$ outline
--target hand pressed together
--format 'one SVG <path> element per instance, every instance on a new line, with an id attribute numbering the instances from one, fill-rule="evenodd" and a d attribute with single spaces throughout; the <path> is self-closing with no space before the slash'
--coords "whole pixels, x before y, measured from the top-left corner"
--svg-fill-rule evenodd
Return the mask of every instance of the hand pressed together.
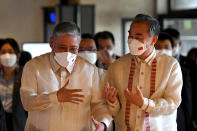
<path id="1" fill-rule="evenodd" d="M 116 89 L 117 88 L 110 87 L 109 83 L 106 83 L 105 86 L 105 98 L 112 103 L 113 103 L 117 100 L 117 96 L 118 92 Z"/>

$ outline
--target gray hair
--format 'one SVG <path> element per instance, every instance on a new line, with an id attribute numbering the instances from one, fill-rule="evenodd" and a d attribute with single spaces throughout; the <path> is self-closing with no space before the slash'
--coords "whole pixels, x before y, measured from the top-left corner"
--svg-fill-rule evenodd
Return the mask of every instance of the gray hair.
<path id="1" fill-rule="evenodd" d="M 139 14 L 137 15 L 136 15 L 132 24 L 135 23 L 146 22 L 148 25 L 148 31 L 150 36 L 152 36 L 157 35 L 158 37 L 160 30 L 160 25 L 157 19 L 156 19 L 149 15 L 143 14 Z"/>
<path id="2" fill-rule="evenodd" d="M 54 38 L 52 39 L 56 39 L 59 35 L 69 35 L 76 36 L 76 38 L 77 36 L 79 43 L 81 39 L 80 28 L 73 22 L 61 22 L 63 23 L 58 23 L 60 24 L 56 25 L 53 31 L 52 37 Z"/>

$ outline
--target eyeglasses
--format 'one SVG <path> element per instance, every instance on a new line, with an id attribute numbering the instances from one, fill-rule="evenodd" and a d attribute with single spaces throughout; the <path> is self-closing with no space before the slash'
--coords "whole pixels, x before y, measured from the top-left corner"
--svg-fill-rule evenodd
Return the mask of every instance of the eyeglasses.
<path id="1" fill-rule="evenodd" d="M 77 53 L 78 51 L 78 47 L 74 46 L 68 47 L 63 46 L 60 46 L 56 47 L 56 51 L 57 50 L 60 52 L 64 52 L 67 51 L 65 52 Z"/>
<path id="2" fill-rule="evenodd" d="M 86 48 L 80 47 L 79 50 L 79 52 L 84 51 L 96 52 L 97 50 L 97 49 L 90 47 L 91 48 Z"/>

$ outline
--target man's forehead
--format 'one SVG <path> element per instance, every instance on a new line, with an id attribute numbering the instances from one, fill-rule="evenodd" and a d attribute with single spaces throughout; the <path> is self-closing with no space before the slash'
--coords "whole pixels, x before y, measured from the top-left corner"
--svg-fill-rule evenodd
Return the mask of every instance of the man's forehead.
<path id="1" fill-rule="evenodd" d="M 141 35 L 145 33 L 148 33 L 148 26 L 146 22 L 140 22 L 138 23 L 134 23 L 131 25 L 130 32 L 135 34 L 136 35 Z"/>

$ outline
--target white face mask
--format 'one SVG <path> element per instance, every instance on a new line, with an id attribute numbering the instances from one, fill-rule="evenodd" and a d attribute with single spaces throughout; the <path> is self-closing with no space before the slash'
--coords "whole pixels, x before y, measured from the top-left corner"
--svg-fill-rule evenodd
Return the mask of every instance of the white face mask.
<path id="1" fill-rule="evenodd" d="M 113 56 L 113 50 L 107 50 L 110 56 Z"/>
<path id="2" fill-rule="evenodd" d="M 161 52 L 163 54 L 165 54 L 169 56 L 172 56 L 172 50 L 164 49 L 158 51 Z"/>
<path id="3" fill-rule="evenodd" d="M 174 57 L 178 55 L 180 50 L 180 48 L 177 44 L 177 46 L 173 48 L 172 53 L 172 54 Z"/>
<path id="4" fill-rule="evenodd" d="M 76 58 L 77 55 L 69 52 L 56 52 L 54 58 L 58 63 L 59 64 L 63 67 L 66 67 L 68 70 L 72 68 L 75 62 Z"/>
<path id="5" fill-rule="evenodd" d="M 88 51 L 84 51 L 77 54 L 80 56 L 91 63 L 91 64 L 95 64 L 97 59 L 97 54 L 93 52 Z"/>
<path id="6" fill-rule="evenodd" d="M 7 53 L 0 56 L 0 58 L 1 64 L 6 67 L 11 67 L 15 65 L 17 58 L 16 54 L 11 54 Z"/>
<path id="7" fill-rule="evenodd" d="M 141 55 L 145 52 L 147 48 L 146 49 L 146 45 L 135 39 L 128 39 L 128 44 L 130 51 L 131 54 L 134 55 Z"/>

